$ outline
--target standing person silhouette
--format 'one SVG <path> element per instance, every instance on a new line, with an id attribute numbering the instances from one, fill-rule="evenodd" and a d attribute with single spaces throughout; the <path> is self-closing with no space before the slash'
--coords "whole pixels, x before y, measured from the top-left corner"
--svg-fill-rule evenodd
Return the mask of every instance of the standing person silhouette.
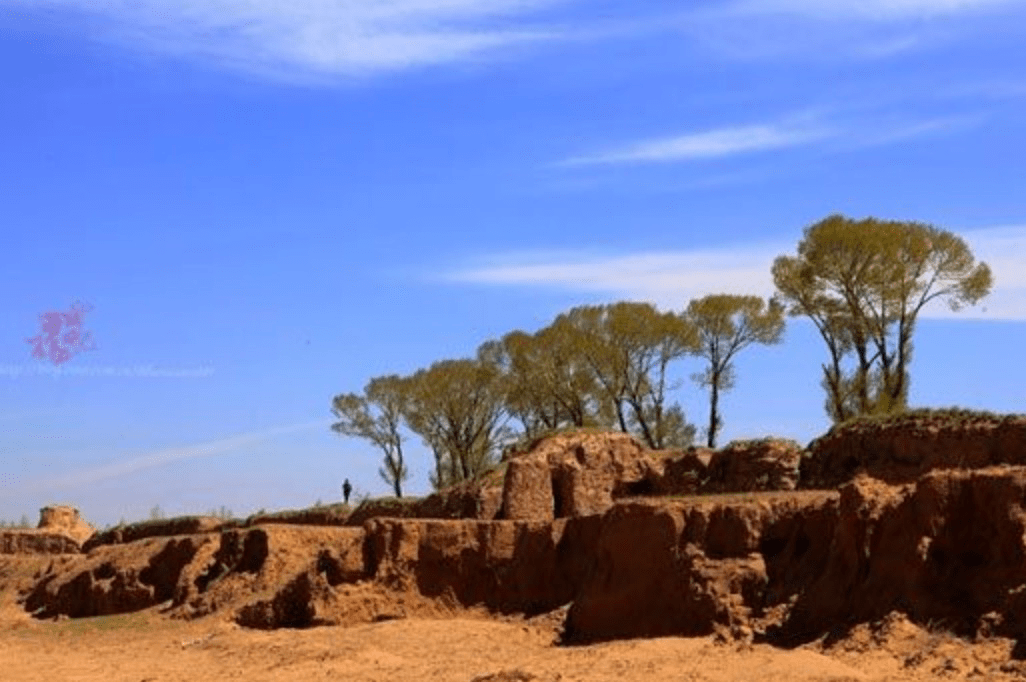
<path id="1" fill-rule="evenodd" d="M 350 496 L 352 491 L 352 486 L 349 480 L 345 478 L 342 488 L 344 498 L 344 502 L 348 505 Z"/>

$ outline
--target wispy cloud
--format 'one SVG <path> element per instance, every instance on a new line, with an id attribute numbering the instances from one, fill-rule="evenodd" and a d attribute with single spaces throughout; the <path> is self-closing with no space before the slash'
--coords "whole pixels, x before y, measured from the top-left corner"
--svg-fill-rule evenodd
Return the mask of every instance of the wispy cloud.
<path id="1" fill-rule="evenodd" d="M 31 483 L 26 487 L 32 491 L 79 487 L 109 479 L 123 477 L 143 470 L 159 467 L 190 459 L 223 454 L 286 434 L 328 427 L 331 422 L 327 420 L 318 420 L 245 433 L 218 440 L 186 446 L 168 448 L 115 462 L 95 468 L 74 472 L 54 478 L 48 478 Z"/>
<path id="2" fill-rule="evenodd" d="M 721 128 L 700 132 L 638 142 L 596 154 L 570 158 L 558 164 L 566 166 L 684 161 L 713 158 L 803 145 L 832 136 L 833 130 L 818 124 L 777 124 L 773 123 Z"/>
<path id="3" fill-rule="evenodd" d="M 555 33 L 523 25 L 522 18 L 569 0 L 361 0 L 355 3 L 326 0 L 103 0 L 0 0 L 0 6 L 18 4 L 37 10 L 56 10 L 87 20 L 89 33 L 144 49 L 168 52 L 214 61 L 223 66 L 282 75 L 359 76 L 467 59 L 491 50 L 555 37 Z"/>
<path id="4" fill-rule="evenodd" d="M 490 263 L 459 270 L 448 275 L 448 280 L 473 284 L 544 287 L 553 289 L 601 294 L 618 299 L 647 300 L 665 309 L 682 309 L 691 299 L 714 293 L 752 294 L 769 298 L 774 292 L 770 268 L 776 256 L 795 252 L 795 244 L 781 242 L 732 246 L 690 251 L 651 252 L 606 256 L 576 257 L 570 254 L 554 253 L 517 254 L 492 259 Z M 994 273 L 996 286 L 992 294 L 978 307 L 953 313 L 941 304 L 928 306 L 922 313 L 923 318 L 1026 320 L 1026 273 L 1021 266 L 1026 260 L 1026 225 L 961 232 L 976 256 L 990 265 Z"/>
<path id="5" fill-rule="evenodd" d="M 640 164 L 699 161 L 781 149 L 829 143 L 839 150 L 892 143 L 924 136 L 950 133 L 980 125 L 983 119 L 982 115 L 931 118 L 912 121 L 897 121 L 863 120 L 844 123 L 824 121 L 818 116 L 802 115 L 788 118 L 783 121 L 719 128 L 667 137 L 644 140 L 597 152 L 568 158 L 553 164 L 558 167 Z"/>
<path id="6" fill-rule="evenodd" d="M 460 270 L 449 275 L 450 280 L 468 283 L 499 285 L 532 286 L 607 294 L 631 299 L 648 300 L 666 308 L 678 308 L 691 299 L 711 293 L 752 293 L 769 296 L 773 289 L 769 266 L 775 256 L 787 251 L 788 244 L 763 244 L 688 251 L 650 252 L 607 256 L 575 257 L 569 254 L 555 253 L 520 254 L 493 259 L 491 264 Z"/>

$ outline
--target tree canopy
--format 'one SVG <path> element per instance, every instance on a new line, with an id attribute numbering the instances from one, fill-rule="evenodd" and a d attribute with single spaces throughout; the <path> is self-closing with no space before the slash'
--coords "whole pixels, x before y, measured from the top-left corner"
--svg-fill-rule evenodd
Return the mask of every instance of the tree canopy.
<path id="1" fill-rule="evenodd" d="M 409 428 L 420 436 L 434 454 L 435 470 L 430 477 L 434 488 L 443 488 L 463 481 L 474 480 L 487 471 L 496 463 L 501 446 L 509 434 L 505 426 L 507 415 L 505 408 L 505 382 L 500 367 L 486 360 L 478 358 L 441 361 L 417 372 L 408 379 L 408 400 L 405 405 L 404 415 Z"/>
<path id="2" fill-rule="evenodd" d="M 704 359 L 705 366 L 691 378 L 709 390 L 710 408 L 706 442 L 714 448 L 721 430 L 720 395 L 735 386 L 735 357 L 752 344 L 776 344 L 782 340 L 786 315 L 809 317 L 826 344 L 830 357 L 822 366 L 827 412 L 834 421 L 904 409 L 908 399 L 913 338 L 919 314 L 932 301 L 944 301 L 955 311 L 988 295 L 994 279 L 987 264 L 978 263 L 962 238 L 925 223 L 846 218 L 836 214 L 806 228 L 795 255 L 780 255 L 771 266 L 777 294 L 768 301 L 756 296 L 713 294 L 692 301 L 681 312 L 662 312 L 649 303 L 628 301 L 573 307 L 534 333 L 517 330 L 481 344 L 473 358 L 439 361 L 406 377 L 391 375 L 370 380 L 362 394 L 341 394 L 332 400 L 335 432 L 368 440 L 385 454 L 379 473 L 399 497 L 409 473 L 403 456 L 404 430 L 419 435 L 435 457 L 430 479 L 435 489 L 478 478 L 497 464 L 502 452 L 517 439 L 529 440 L 565 427 L 597 427 L 631 433 L 651 449 L 682 448 L 692 444 L 696 431 L 670 394 L 682 384 L 673 373 L 673 364 L 689 355 Z"/>
<path id="3" fill-rule="evenodd" d="M 796 256 L 781 255 L 771 268 L 779 297 L 789 306 L 788 314 L 806 316 L 813 322 L 829 349 L 830 361 L 822 366 L 827 412 L 834 421 L 843 421 L 853 416 L 899 410 L 906 407 L 910 380 L 908 369 L 912 354 L 912 340 L 919 313 L 931 300 L 945 300 L 953 311 L 977 302 L 990 292 L 993 280 L 989 266 L 977 262 L 965 241 L 952 233 L 920 222 L 883 221 L 872 218 L 856 220 L 835 214 L 805 229 Z M 855 367 L 847 369 L 842 361 L 853 354 Z"/>
<path id="4" fill-rule="evenodd" d="M 409 398 L 407 383 L 395 374 L 373 379 L 367 384 L 362 395 L 353 393 L 337 395 L 332 402 L 332 412 L 338 420 L 331 428 L 339 434 L 361 438 L 370 441 L 384 453 L 384 464 L 379 470 L 380 477 L 392 487 L 397 497 L 402 498 L 402 483 L 408 479 L 409 471 L 403 456 L 401 427 Z"/>
<path id="5" fill-rule="evenodd" d="M 691 301 L 685 313 L 687 319 L 697 330 L 699 342 L 696 354 L 704 358 L 708 363 L 704 371 L 692 377 L 699 383 L 710 388 L 710 412 L 707 440 L 708 447 L 715 447 L 716 437 L 723 423 L 718 410 L 719 393 L 734 387 L 735 375 L 734 358 L 741 350 L 754 343 L 765 344 L 777 344 L 782 338 L 785 324 L 783 307 L 775 301 L 767 302 L 757 296 L 710 295 L 703 298 Z"/>
<path id="6" fill-rule="evenodd" d="M 694 327 L 678 315 L 660 312 L 650 303 L 621 302 L 613 304 L 577 307 L 557 317 L 551 327 L 568 338 L 595 386 L 598 407 L 597 422 L 637 436 L 651 448 L 689 445 L 695 431 L 683 420 L 683 411 L 676 405 L 666 406 L 666 392 L 676 387 L 669 382 L 668 365 L 695 349 L 698 338 Z"/>

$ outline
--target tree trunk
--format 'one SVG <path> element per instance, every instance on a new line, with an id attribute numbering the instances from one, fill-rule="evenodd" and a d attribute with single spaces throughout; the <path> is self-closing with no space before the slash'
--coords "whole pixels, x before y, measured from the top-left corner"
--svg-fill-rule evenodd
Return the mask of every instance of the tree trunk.
<path id="1" fill-rule="evenodd" d="M 715 448 L 716 437 L 719 426 L 718 403 L 718 397 L 720 377 L 718 373 L 714 373 L 712 377 L 711 388 L 711 398 L 710 419 L 708 433 L 707 444 L 709 448 Z"/>

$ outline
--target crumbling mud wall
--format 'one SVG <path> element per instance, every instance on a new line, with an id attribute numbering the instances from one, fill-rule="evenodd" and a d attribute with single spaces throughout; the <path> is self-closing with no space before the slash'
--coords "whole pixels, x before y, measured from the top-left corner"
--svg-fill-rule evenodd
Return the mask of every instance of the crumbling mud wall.
<path id="1" fill-rule="evenodd" d="M 804 581 L 824 567 L 835 527 L 837 498 L 827 492 L 749 501 L 739 498 L 697 503 L 688 500 L 668 503 L 632 502 L 618 505 L 605 515 L 594 553 L 594 567 L 582 582 L 567 617 L 566 638 L 573 642 L 670 635 L 705 635 L 721 629 L 736 633 L 751 629 L 751 622 L 773 605 L 786 603 L 803 588 Z"/>
<path id="2" fill-rule="evenodd" d="M 368 567 L 375 580 L 393 588 L 406 589 L 414 587 L 419 594 L 465 606 L 480 605 L 499 612 L 533 615 L 550 611 L 573 600 L 578 586 L 591 567 L 591 553 L 602 524 L 602 517 L 594 516 L 543 522 L 502 521 L 495 522 L 374 520 L 367 525 Z"/>
<path id="3" fill-rule="evenodd" d="M 611 508 L 615 494 L 624 494 L 628 491 L 641 492 L 647 488 L 646 480 L 656 472 L 657 461 L 629 434 L 582 431 L 551 436 L 541 440 L 528 452 L 515 455 L 509 461 L 504 483 L 500 519 L 545 521 L 560 518 L 600 514 Z"/>
<path id="4" fill-rule="evenodd" d="M 37 529 L 10 529 L 0 530 L 0 554 L 24 555 L 55 554 L 70 554 L 79 553 L 82 544 L 95 534 L 95 529 L 81 518 L 78 509 L 66 505 L 44 506 L 40 511 L 40 520 Z"/>
<path id="5" fill-rule="evenodd" d="M 431 494 L 421 499 L 399 500 L 392 498 L 366 501 L 353 510 L 343 525 L 352 526 L 363 526 L 367 521 L 377 518 L 458 519 L 494 520 L 497 516 L 502 502 L 502 487 L 481 484 L 477 482 L 466 482 Z"/>

